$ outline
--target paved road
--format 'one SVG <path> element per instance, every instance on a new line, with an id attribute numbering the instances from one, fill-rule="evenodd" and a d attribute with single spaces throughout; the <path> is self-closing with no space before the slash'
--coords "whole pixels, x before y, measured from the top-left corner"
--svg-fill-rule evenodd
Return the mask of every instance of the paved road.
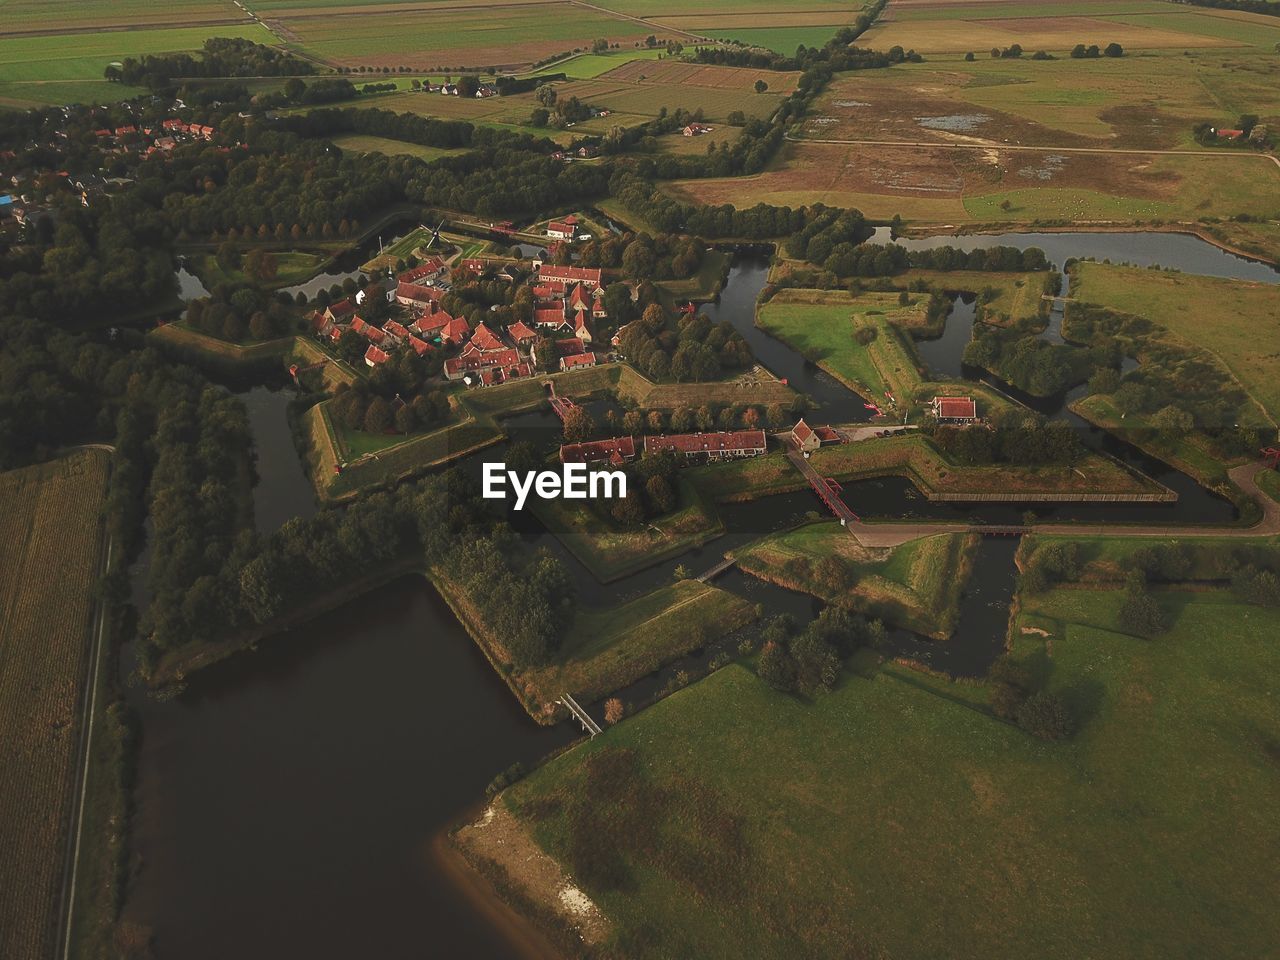
<path id="1" fill-rule="evenodd" d="M 787 139 L 799 143 L 813 143 L 850 145 L 949 149 L 964 150 L 990 150 L 995 149 L 1011 151 L 1095 154 L 1113 154 L 1143 156 L 1155 155 L 1230 158 L 1259 158 L 1268 160 L 1280 167 L 1280 157 L 1266 153 L 1231 150 L 1180 150 L 1094 147 L 1063 147 L 1048 145 L 1039 146 L 993 142 L 965 143 L 860 139 L 841 139 L 798 137 L 788 133 Z"/>
<path id="2" fill-rule="evenodd" d="M 1280 534 L 1280 506 L 1258 488 L 1257 475 L 1266 468 L 1261 462 L 1253 462 L 1230 470 L 1228 476 L 1246 494 L 1259 503 L 1263 510 L 1263 517 L 1250 527 L 1222 526 L 1116 524 L 1036 524 L 1023 528 L 1028 533 L 1061 534 L 1088 536 L 1121 536 L 1171 539 L 1194 538 L 1255 538 Z M 984 525 L 920 521 L 873 523 L 858 521 L 847 527 L 861 545 L 869 547 L 891 547 L 927 536 L 968 531 L 981 532 Z"/>

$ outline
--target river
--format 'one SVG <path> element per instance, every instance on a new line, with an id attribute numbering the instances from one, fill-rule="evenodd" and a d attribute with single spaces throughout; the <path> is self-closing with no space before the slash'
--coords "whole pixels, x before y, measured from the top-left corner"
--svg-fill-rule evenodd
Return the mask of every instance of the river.
<path id="1" fill-rule="evenodd" d="M 525 714 L 429 583 L 404 577 L 310 624 L 197 674 L 179 697 L 160 703 L 130 691 L 144 730 L 137 771 L 134 853 L 142 868 L 130 892 L 124 918 L 152 929 L 159 958 L 326 958 L 514 957 L 519 955 L 452 886 L 431 858 L 431 840 L 474 805 L 491 778 L 514 762 L 532 763 L 578 736 L 569 724 L 540 729 Z M 885 650 L 961 676 L 979 676 L 1001 651 L 1014 582 L 1015 539 L 988 539 L 981 544 L 954 638 L 942 644 L 892 630 Z M 585 604 L 604 604 L 641 595 L 670 580 L 678 563 L 696 571 L 711 565 L 729 548 L 820 512 L 814 494 L 805 491 L 722 508 L 727 535 L 614 583 L 602 584 L 527 512 L 513 517 L 526 541 L 552 550 L 569 564 Z M 292 391 L 258 386 L 241 390 L 257 445 L 256 521 L 263 533 L 318 508 L 288 431 L 287 408 Z M 726 289 L 707 313 L 733 322 L 764 365 L 816 399 L 821 415 L 839 421 L 866 419 L 860 398 L 753 324 L 754 306 L 768 263 L 749 256 L 736 259 Z M 1192 272 L 1263 279 L 1258 266 L 1191 238 L 1166 235 L 1048 234 L 939 239 L 961 245 L 1002 242 L 1043 246 L 1053 259 L 1083 255 L 1081 236 L 1098 239 L 1093 254 L 1142 263 L 1145 258 Z M 1038 511 L 1059 519 L 1224 520 L 1234 515 L 1230 506 L 1164 466 L 1074 420 L 1089 442 L 1147 469 L 1182 495 L 1177 505 L 1065 505 Z M 929 517 L 1017 521 L 1022 507 L 930 504 L 903 479 L 885 478 L 846 485 L 846 499 L 865 517 Z M 803 624 L 821 608 L 814 600 L 731 570 L 718 584 Z M 958 365 L 973 317 L 972 303 L 958 298 L 941 339 L 919 345 L 923 362 L 944 373 L 977 376 Z M 714 651 L 705 649 L 622 693 L 627 700 L 643 704 L 678 670 L 700 671 Z M 511 432 L 549 442 L 556 424 L 541 410 L 511 420 Z M 1050 415 L 1069 417 L 1060 398 L 1033 402 Z M 139 585 L 145 574 L 145 555 L 134 572 Z"/>

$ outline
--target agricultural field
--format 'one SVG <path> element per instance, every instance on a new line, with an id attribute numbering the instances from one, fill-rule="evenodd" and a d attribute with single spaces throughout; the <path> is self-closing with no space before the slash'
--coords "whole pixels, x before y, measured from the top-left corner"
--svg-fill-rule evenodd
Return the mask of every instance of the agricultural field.
<path id="1" fill-rule="evenodd" d="M 1280 27 L 1261 14 L 1241 21 L 1235 12 L 1171 6 L 1146 0 L 1078 0 L 1054 5 L 1051 17 L 1044 6 L 1022 2 L 919 2 L 892 0 L 882 17 L 860 39 L 867 46 L 882 50 L 897 45 L 926 54 L 985 53 L 993 48 L 1019 44 L 1029 53 L 1042 49 L 1052 53 L 1064 53 L 1078 43 L 1105 45 L 1117 41 L 1127 50 L 1176 50 L 1238 46 L 1269 46 L 1280 38 Z"/>
<path id="2" fill-rule="evenodd" d="M 1074 270 L 1072 297 L 1145 318 L 1165 329 L 1186 345 L 1206 350 L 1217 358 L 1263 409 L 1272 422 L 1280 422 L 1280 356 L 1275 348 L 1280 341 L 1280 286 L 1094 263 L 1080 262 Z"/>
<path id="3" fill-rule="evenodd" d="M 1049 689 L 1068 702 L 1080 725 L 1072 740 L 1045 743 L 990 715 L 983 685 L 946 683 L 899 666 L 856 656 L 832 692 L 809 699 L 773 692 L 745 665 L 729 666 L 545 765 L 502 797 L 541 847 L 561 861 L 613 925 L 613 943 L 644 942 L 646 957 L 764 958 L 878 956 L 1000 959 L 1025 956 L 1030 942 L 1039 958 L 1268 955 L 1280 937 L 1273 858 L 1280 832 L 1272 812 L 1280 803 L 1274 756 L 1280 736 L 1271 688 L 1280 652 L 1269 640 L 1280 628 L 1280 612 L 1246 606 L 1219 592 L 1157 594 L 1176 617 L 1174 629 L 1155 643 L 1114 632 L 1119 590 L 1061 590 L 1039 597 L 1023 620 L 1050 636 L 1016 635 L 1015 653 Z M 588 851 L 618 851 L 611 870 L 589 871 Z"/>
<path id="4" fill-rule="evenodd" d="M 1199 148 L 1191 134 L 1195 123 L 1234 124 L 1241 114 L 1253 113 L 1266 122 L 1280 119 L 1280 59 L 1246 54 L 1196 53 L 1188 56 L 1046 61 L 981 59 L 971 63 L 956 61 L 910 65 L 852 75 L 834 81 L 823 93 L 800 135 L 822 139 L 1144 149 Z"/>
<path id="5" fill-rule="evenodd" d="M 79 705 L 88 659 L 94 589 L 101 563 L 102 537 L 99 513 L 105 497 L 110 455 L 103 451 L 89 449 L 43 464 L 0 474 L 0 490 L 6 505 L 0 525 L 0 714 L 0 810 L 0 883 L 7 892 L 0 910 L 0 937 L 6 959 L 35 960 L 52 955 L 67 825 L 72 807 L 73 767 L 79 732 Z"/>
<path id="6" fill-rule="evenodd" d="M 702 86 L 684 82 L 655 80 L 621 81 L 611 79 L 612 73 L 596 79 L 556 84 L 560 97 L 575 96 L 584 103 L 619 113 L 654 118 L 664 106 L 671 112 L 681 108 L 692 112 L 701 109 L 706 120 L 724 122 L 730 113 L 741 110 L 747 117 L 766 118 L 775 112 L 785 98 L 785 94 L 770 88 L 767 92 L 756 94 L 750 85 L 729 87 Z M 716 68 L 734 70 L 738 68 Z"/>
<path id="7" fill-rule="evenodd" d="M 847 602 L 866 615 L 935 639 L 948 639 L 957 625 L 960 595 L 969 574 L 978 537 L 972 534 L 950 534 L 918 539 L 890 549 L 863 548 L 843 527 L 829 521 L 774 534 L 735 552 L 740 568 L 756 577 L 833 602 Z M 851 585 L 822 581 L 819 564 L 833 557 L 843 565 Z"/>
<path id="8" fill-rule="evenodd" d="M 672 182 L 667 189 L 678 198 L 711 204 L 730 203 L 745 207 L 759 201 L 794 207 L 817 202 L 859 209 L 869 216 L 884 219 L 900 213 L 904 218 L 936 222 L 1069 220 L 1103 222 L 1218 217 L 1275 209 L 1280 169 L 1265 156 L 1248 152 L 1201 155 L 1118 154 L 1012 150 L 994 147 L 977 149 L 807 142 L 787 144 L 770 168 L 757 176 Z"/>
<path id="9" fill-rule="evenodd" d="M 590 48 L 595 40 L 602 38 L 629 48 L 649 35 L 671 36 L 670 31 L 600 10 L 563 2 L 534 2 L 515 4 L 485 4 L 490 8 L 479 12 L 475 7 L 435 4 L 429 6 L 328 8 L 324 11 L 281 10 L 270 13 L 268 22 L 299 47 L 336 65 L 409 66 L 418 71 L 492 65 L 517 67 L 564 52 Z"/>
<path id="10" fill-rule="evenodd" d="M 7 0 L 0 8 L 0 35 L 56 32 L 74 30 L 90 30 L 98 28 L 136 29 L 159 23 L 170 24 L 192 24 L 204 22 L 247 22 L 249 17 L 230 0 L 173 0 L 160 4 L 147 0 Z"/>

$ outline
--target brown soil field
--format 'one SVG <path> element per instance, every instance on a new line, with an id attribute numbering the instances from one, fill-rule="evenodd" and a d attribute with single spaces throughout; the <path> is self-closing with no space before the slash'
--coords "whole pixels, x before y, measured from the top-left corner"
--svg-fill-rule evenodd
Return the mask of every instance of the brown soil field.
<path id="1" fill-rule="evenodd" d="M 701 86 L 716 89 L 753 90 L 755 82 L 762 79 L 767 83 L 771 92 L 792 93 L 800 76 L 799 72 L 781 72 L 757 69 L 697 64 L 668 59 L 659 61 L 645 60 L 630 61 L 601 75 L 600 80 Z"/>
<path id="2" fill-rule="evenodd" d="M 97 579 L 101 544 L 100 514 L 110 458 L 105 451 L 88 450 L 47 463 L 0 474 L 0 493 L 6 506 L 0 521 L 0 889 L 6 891 L 0 906 L 0 940 L 6 960 L 44 960 L 54 954 L 61 882 L 79 731 L 79 705 L 89 647 L 93 590 Z"/>
<path id="3" fill-rule="evenodd" d="M 857 11 L 852 9 L 848 13 L 832 12 L 804 12 L 716 13 L 666 15 L 647 18 L 652 22 L 687 31 L 744 28 L 778 28 L 812 26 L 833 26 L 833 31 L 837 27 L 851 23 Z"/>

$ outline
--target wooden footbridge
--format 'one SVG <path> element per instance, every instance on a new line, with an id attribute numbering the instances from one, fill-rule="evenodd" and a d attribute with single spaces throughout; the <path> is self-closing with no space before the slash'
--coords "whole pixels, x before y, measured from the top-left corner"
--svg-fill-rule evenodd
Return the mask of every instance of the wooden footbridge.
<path id="1" fill-rule="evenodd" d="M 557 702 L 566 707 L 570 712 L 581 724 L 584 730 L 592 737 L 602 732 L 601 728 L 570 694 L 564 692 Z"/>
<path id="2" fill-rule="evenodd" d="M 726 557 L 696 578 L 698 582 L 706 583 L 735 566 L 738 559 L 731 557 Z"/>
<path id="3" fill-rule="evenodd" d="M 832 478 L 823 478 L 803 456 L 798 450 L 788 450 L 788 458 L 802 473 L 827 508 L 845 525 L 859 521 L 858 517 L 841 498 L 842 487 Z"/>

